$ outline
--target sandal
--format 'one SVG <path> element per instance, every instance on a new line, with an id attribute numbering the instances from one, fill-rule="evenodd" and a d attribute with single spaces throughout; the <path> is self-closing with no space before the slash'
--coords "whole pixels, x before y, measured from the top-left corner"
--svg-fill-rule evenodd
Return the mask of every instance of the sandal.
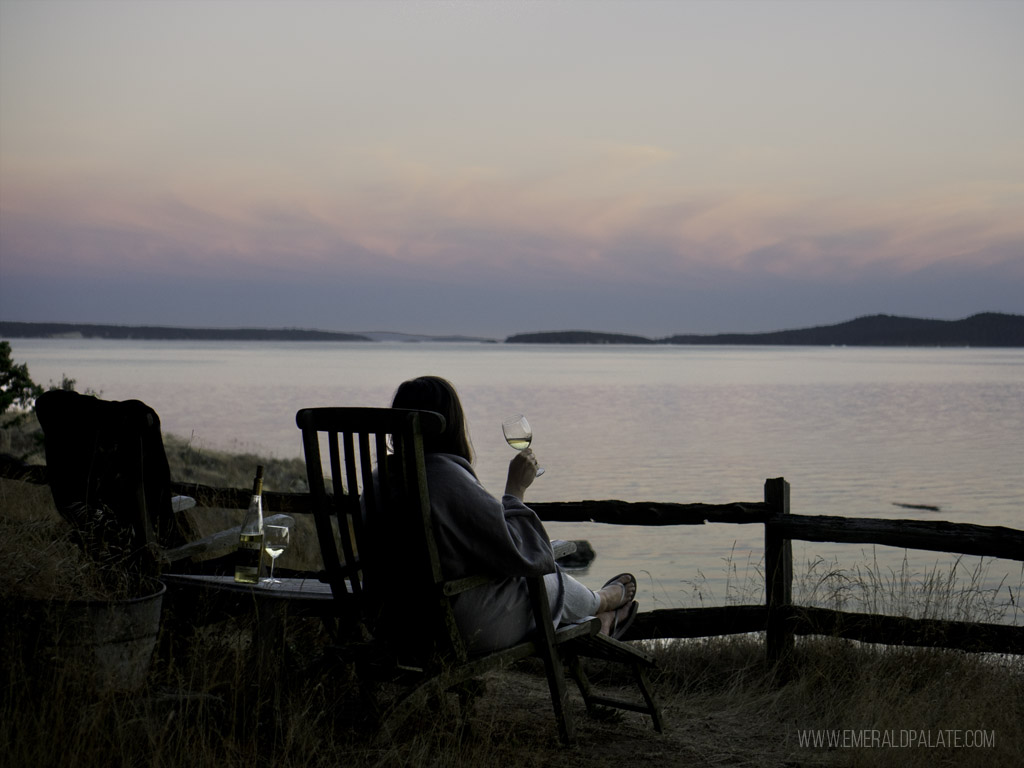
<path id="1" fill-rule="evenodd" d="M 634 585 L 634 595 L 637 583 L 636 578 L 630 573 L 622 573 L 611 578 L 603 585 L 602 590 L 616 583 L 622 587 L 622 602 L 614 609 L 616 610 L 626 604 L 627 594 L 626 586 L 631 581 Z M 625 578 L 628 578 L 628 581 L 620 581 Z"/>
<path id="2" fill-rule="evenodd" d="M 638 601 L 633 601 L 629 607 L 626 617 L 620 621 L 619 618 L 619 610 L 616 610 L 609 636 L 617 640 L 625 634 L 632 624 L 638 612 Z"/>

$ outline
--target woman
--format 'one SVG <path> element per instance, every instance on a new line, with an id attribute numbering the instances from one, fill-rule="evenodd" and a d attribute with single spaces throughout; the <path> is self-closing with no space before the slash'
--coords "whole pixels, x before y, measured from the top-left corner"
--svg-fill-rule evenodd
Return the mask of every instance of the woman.
<path id="1" fill-rule="evenodd" d="M 594 615 L 601 619 L 601 631 L 616 638 L 626 630 L 637 612 L 635 577 L 623 573 L 608 581 L 601 590 L 595 592 L 561 571 L 555 563 L 549 539 L 538 516 L 522 502 L 525 492 L 536 477 L 538 462 L 529 448 L 516 454 L 510 462 L 504 495 L 500 500 L 485 491 L 472 469 L 472 450 L 463 409 L 454 387 L 444 378 L 426 376 L 404 382 L 395 393 L 392 407 L 436 411 L 446 418 L 442 434 L 424 437 L 426 473 L 440 559 L 447 578 L 454 579 L 482 573 L 505 577 L 495 584 L 463 593 L 452 599 L 456 620 L 471 650 L 496 650 L 518 642 L 534 628 L 526 576 L 544 575 L 554 624 L 573 623 Z"/>

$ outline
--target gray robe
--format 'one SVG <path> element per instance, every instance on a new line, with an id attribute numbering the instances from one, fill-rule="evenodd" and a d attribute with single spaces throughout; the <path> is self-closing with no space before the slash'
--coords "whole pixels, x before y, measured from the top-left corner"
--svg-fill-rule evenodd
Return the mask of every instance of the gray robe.
<path id="1" fill-rule="evenodd" d="M 471 650 L 484 651 L 507 647 L 519 641 L 534 628 L 528 590 L 523 576 L 545 574 L 553 623 L 557 626 L 562 610 L 564 586 L 561 573 L 556 565 L 548 536 L 538 516 L 517 498 L 506 494 L 500 501 L 485 490 L 467 460 L 451 454 L 427 454 L 426 475 L 441 565 L 446 578 L 452 579 L 481 574 L 504 577 L 501 581 L 457 595 L 453 600 L 453 609 L 460 629 Z"/>

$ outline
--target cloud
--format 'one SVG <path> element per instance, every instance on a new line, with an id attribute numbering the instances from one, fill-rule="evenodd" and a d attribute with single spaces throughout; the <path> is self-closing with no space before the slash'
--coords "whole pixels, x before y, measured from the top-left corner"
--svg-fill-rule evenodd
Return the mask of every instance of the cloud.
<path id="1" fill-rule="evenodd" d="M 775 275 L 842 283 L 863 274 L 904 275 L 942 263 L 968 270 L 1022 263 L 1024 224 L 1017 215 L 1024 193 L 1022 186 L 988 184 L 928 190 L 913 197 L 865 198 L 852 195 L 813 196 L 784 190 L 742 188 L 714 190 L 646 183 L 645 175 L 678 165 L 674 153 L 655 146 L 611 144 L 586 146 L 560 166 L 541 174 L 485 165 L 448 168 L 410 159 L 381 149 L 349 180 L 312 179 L 306 187 L 268 184 L 257 189 L 240 188 L 223 179 L 164 189 L 74 177 L 43 182 L 11 176 L 4 183 L 2 246 L 4 273 L 27 275 L 113 271 L 204 279 L 242 272 L 267 275 L 294 273 L 313 279 L 343 275 L 444 277 L 457 284 L 489 280 L 531 281 L 536 274 L 550 280 L 651 285 L 690 279 L 693 274 Z M 371 182 L 370 166 L 381 171 Z"/>

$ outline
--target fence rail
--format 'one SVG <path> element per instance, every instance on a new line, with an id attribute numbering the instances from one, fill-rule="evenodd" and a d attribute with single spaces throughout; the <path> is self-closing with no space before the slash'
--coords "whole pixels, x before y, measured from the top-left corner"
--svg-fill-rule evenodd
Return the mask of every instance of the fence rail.
<path id="1" fill-rule="evenodd" d="M 789 485 L 783 478 L 766 480 L 764 501 L 723 504 L 678 504 L 655 502 L 593 501 L 530 504 L 543 521 L 592 522 L 620 525 L 698 525 L 708 523 L 763 524 L 765 528 L 765 604 L 708 608 L 666 609 L 640 613 L 628 637 L 632 639 L 690 638 L 765 631 L 767 657 L 771 663 L 786 665 L 798 635 L 829 635 L 871 643 L 953 648 L 967 651 L 1024 654 L 1024 627 L 997 624 L 865 614 L 793 604 L 792 541 L 860 543 L 1024 561 L 1024 531 L 1007 527 L 900 519 L 872 519 L 790 514 Z"/>
<path id="2" fill-rule="evenodd" d="M 1024 561 L 1024 531 L 1009 527 L 899 519 L 872 519 L 790 514 L 790 486 L 783 478 L 767 479 L 763 501 L 720 504 L 692 504 L 598 500 L 571 502 L 539 502 L 531 505 L 543 521 L 592 522 L 615 525 L 662 526 L 717 524 L 762 524 L 765 530 L 765 604 L 705 608 L 663 609 L 639 613 L 627 639 L 691 638 L 765 631 L 767 661 L 786 667 L 797 635 L 826 635 L 879 644 L 942 647 L 978 652 L 1024 654 L 1024 626 L 865 614 L 795 605 L 792 598 L 792 541 L 863 543 Z M 193 496 L 201 507 L 246 508 L 251 492 L 246 489 L 225 489 L 187 483 L 172 483 L 173 492 Z M 265 493 L 267 504 L 275 513 L 302 514 L 310 512 L 307 494 Z M 3 476 L 46 484 L 45 467 L 26 468 L 0 465 Z"/>
<path id="3" fill-rule="evenodd" d="M 994 557 L 1024 561 L 1024 531 L 1005 527 L 918 520 L 845 518 L 836 516 L 791 515 L 767 519 L 766 526 L 785 538 L 814 542 L 869 543 L 905 548 Z"/>

